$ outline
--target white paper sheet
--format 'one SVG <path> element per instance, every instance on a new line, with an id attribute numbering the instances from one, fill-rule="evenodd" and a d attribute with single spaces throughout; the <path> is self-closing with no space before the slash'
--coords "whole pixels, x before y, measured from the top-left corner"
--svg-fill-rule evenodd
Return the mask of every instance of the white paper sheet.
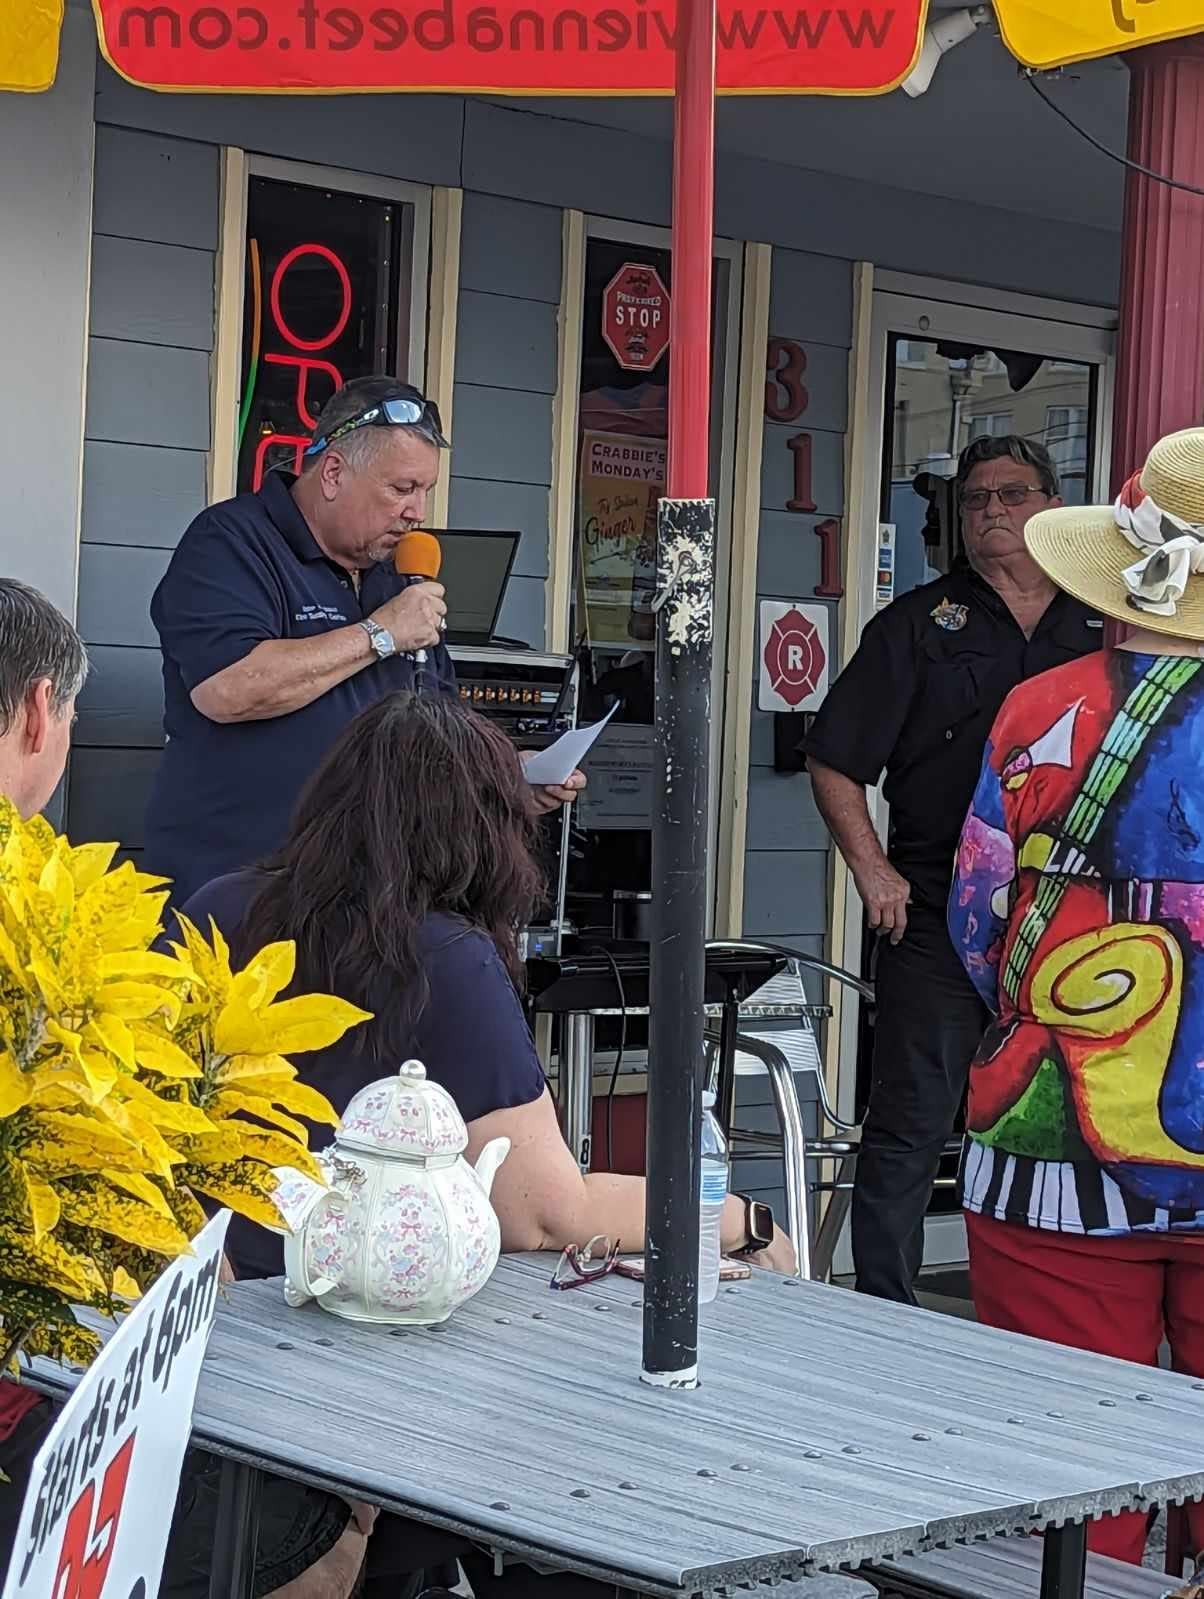
<path id="1" fill-rule="evenodd" d="M 562 785 L 581 764 L 590 749 L 617 709 L 620 702 L 616 702 L 604 719 L 589 726 L 569 731 L 547 748 L 532 755 L 524 762 L 524 774 L 531 785 Z"/>

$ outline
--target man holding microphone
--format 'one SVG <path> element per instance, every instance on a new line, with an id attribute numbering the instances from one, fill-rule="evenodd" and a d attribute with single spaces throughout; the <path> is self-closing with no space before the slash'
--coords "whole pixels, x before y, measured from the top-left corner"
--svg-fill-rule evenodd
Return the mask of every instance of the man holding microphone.
<path id="1" fill-rule="evenodd" d="M 298 476 L 273 471 L 258 491 L 209 507 L 188 527 L 151 602 L 163 657 L 166 744 L 147 811 L 145 869 L 173 879 L 176 904 L 216 876 L 253 864 L 278 846 L 300 790 L 346 725 L 375 701 L 401 689 L 455 693 L 455 671 L 442 639 L 447 609 L 442 585 L 396 572 L 393 558 L 404 535 L 422 524 L 447 443 L 436 406 L 411 386 L 385 376 L 350 381 L 327 402 Z M 585 780 L 576 773 L 563 788 L 532 790 L 536 807 L 546 811 L 571 800 Z"/>

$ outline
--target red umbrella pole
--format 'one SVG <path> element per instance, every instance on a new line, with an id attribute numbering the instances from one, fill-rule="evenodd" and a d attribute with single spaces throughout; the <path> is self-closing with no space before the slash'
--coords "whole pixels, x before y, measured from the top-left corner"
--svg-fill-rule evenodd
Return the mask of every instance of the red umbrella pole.
<path id="1" fill-rule="evenodd" d="M 711 313 L 714 188 L 715 0 L 679 0 L 677 11 L 672 234 L 673 244 L 669 402 L 668 495 L 670 499 L 702 499 L 709 494 L 708 454 L 711 376 Z"/>
<path id="2" fill-rule="evenodd" d="M 642 1379 L 662 1387 L 691 1388 L 697 1384 L 701 1109 L 713 579 L 714 502 L 709 499 L 708 447 L 711 368 L 715 0 L 678 0 L 677 18 L 672 287 L 670 341 L 668 497 L 659 504 L 657 553 L 656 727 L 652 840 L 653 883 L 648 1082 L 646 1279 Z"/>

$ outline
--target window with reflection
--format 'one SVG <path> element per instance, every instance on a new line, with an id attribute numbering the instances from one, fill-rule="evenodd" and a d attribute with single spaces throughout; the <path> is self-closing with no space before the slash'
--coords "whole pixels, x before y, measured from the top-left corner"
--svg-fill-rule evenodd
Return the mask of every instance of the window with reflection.
<path id="1" fill-rule="evenodd" d="M 591 235 L 586 248 L 579 414 L 575 543 L 571 627 L 581 669 L 581 720 L 596 720 L 618 702 L 614 718 L 591 753 L 589 786 L 575 810 L 574 849 L 569 878 L 569 916 L 576 926 L 609 932 L 615 922 L 616 897 L 649 891 L 651 880 L 652 743 L 655 695 L 655 573 L 657 505 L 666 485 L 669 375 L 668 322 L 672 291 L 672 258 L 667 248 Z M 729 289 L 729 263 L 721 257 L 714 262 L 714 351 L 711 418 L 713 475 L 717 484 L 722 436 L 723 362 Z"/>
<path id="2" fill-rule="evenodd" d="M 888 347 L 886 414 L 888 431 L 881 518 L 895 527 L 894 596 L 945 573 L 961 553 L 960 520 L 951 485 L 960 451 L 975 438 L 1017 434 L 1043 443 L 1051 452 L 1067 503 L 1084 504 L 1093 478 L 1098 366 L 1006 349 L 991 350 L 944 340 L 925 341 L 891 334 Z"/>

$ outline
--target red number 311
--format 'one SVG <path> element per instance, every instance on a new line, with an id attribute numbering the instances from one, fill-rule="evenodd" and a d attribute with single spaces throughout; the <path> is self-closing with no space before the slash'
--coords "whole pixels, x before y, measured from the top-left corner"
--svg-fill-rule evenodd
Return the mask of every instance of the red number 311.
<path id="1" fill-rule="evenodd" d="M 101 1599 L 115 1545 L 136 1435 L 131 1434 L 105 1471 L 94 1516 L 95 1485 L 90 1481 L 72 1508 L 66 1524 L 51 1599 Z"/>

